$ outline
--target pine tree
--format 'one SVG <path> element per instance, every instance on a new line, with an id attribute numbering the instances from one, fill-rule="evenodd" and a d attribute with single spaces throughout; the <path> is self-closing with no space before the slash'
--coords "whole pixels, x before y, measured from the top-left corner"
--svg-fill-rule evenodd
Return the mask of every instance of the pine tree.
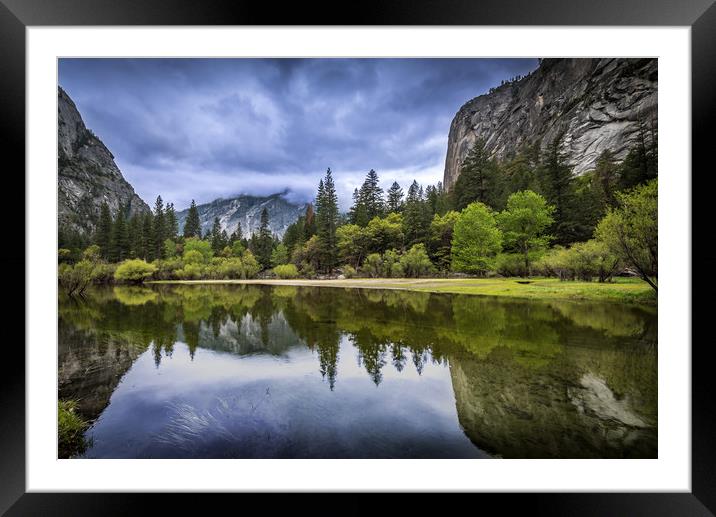
<path id="1" fill-rule="evenodd" d="M 165 238 L 172 239 L 170 240 L 176 241 L 178 234 L 178 223 L 175 210 L 173 203 L 167 203 L 165 210 L 165 219 L 166 233 Z"/>
<path id="2" fill-rule="evenodd" d="M 113 223 L 109 208 L 106 202 L 103 202 L 100 208 L 100 215 L 94 241 L 100 248 L 101 255 L 103 259 L 108 260 L 111 255 L 111 248 L 112 229 Z"/>
<path id="3" fill-rule="evenodd" d="M 133 258 L 141 258 L 143 255 L 143 232 L 142 219 L 140 215 L 136 214 L 130 218 L 128 225 L 129 241 L 129 256 Z"/>
<path id="4" fill-rule="evenodd" d="M 201 225 L 198 210 L 194 200 L 192 200 L 185 222 L 183 234 L 185 238 L 192 237 L 196 237 L 201 238 Z"/>
<path id="5" fill-rule="evenodd" d="M 130 246 L 127 224 L 123 211 L 119 210 L 113 225 L 112 231 L 110 259 L 115 262 L 120 262 L 128 258 Z"/>
<path id="6" fill-rule="evenodd" d="M 367 174 L 363 184 L 359 190 L 354 191 L 353 198 L 354 204 L 350 211 L 350 219 L 352 223 L 364 227 L 374 218 L 382 216 L 385 210 L 385 202 L 383 198 L 383 191 L 379 186 L 379 181 L 377 173 L 372 168 Z"/>
<path id="7" fill-rule="evenodd" d="M 398 183 L 394 181 L 389 190 L 388 189 L 387 202 L 387 212 L 401 212 L 403 205 L 403 200 L 404 194 L 402 189 Z"/>
<path id="8" fill-rule="evenodd" d="M 147 261 L 151 261 L 154 260 L 154 252 L 155 248 L 154 243 L 154 225 L 152 213 L 148 212 L 144 215 L 142 228 L 143 226 L 142 258 Z"/>
<path id="9" fill-rule="evenodd" d="M 414 180 L 409 189 L 403 213 L 404 231 L 406 243 L 408 247 L 420 243 L 424 243 L 427 241 L 431 219 L 430 209 L 424 198 L 424 193 L 422 187 Z"/>
<path id="10" fill-rule="evenodd" d="M 316 221 L 313 203 L 308 203 L 305 214 L 305 219 L 303 228 L 304 232 L 303 233 L 304 241 L 308 241 L 313 235 L 316 235 Z"/>
<path id="11" fill-rule="evenodd" d="M 163 201 L 160 195 L 158 196 L 155 203 L 154 212 L 154 226 L 153 230 L 154 256 L 157 260 L 163 258 L 164 252 L 164 242 L 167 234 L 165 222 Z"/>
<path id="12" fill-rule="evenodd" d="M 563 245 L 573 242 L 575 238 L 575 222 L 573 201 L 574 194 L 572 168 L 567 164 L 564 156 L 560 150 L 562 135 L 558 135 L 548 147 L 542 164 L 538 169 L 537 173 L 541 191 L 549 204 L 555 207 L 552 232 L 555 236 L 555 243 Z"/>
<path id="13" fill-rule="evenodd" d="M 455 205 L 457 210 L 461 210 L 474 201 L 479 201 L 490 206 L 495 207 L 498 192 L 496 164 L 490 157 L 483 139 L 477 139 L 470 150 L 461 166 L 459 175 L 454 187 Z"/>
<path id="14" fill-rule="evenodd" d="M 213 223 L 211 231 L 211 245 L 214 253 L 218 255 L 223 249 L 227 245 L 227 241 L 225 232 L 221 228 L 220 222 L 218 217 L 215 217 Z"/>
<path id="15" fill-rule="evenodd" d="M 269 224 L 269 217 L 268 210 L 264 207 L 261 213 L 259 232 L 252 236 L 253 246 L 255 250 L 256 259 L 257 259 L 263 268 L 269 268 L 271 265 L 271 254 L 273 246 L 273 236 Z"/>
<path id="16" fill-rule="evenodd" d="M 337 244 L 336 231 L 338 223 L 338 204 L 336 191 L 330 167 L 328 167 L 325 178 L 320 181 L 316 201 L 316 209 L 317 233 L 320 250 L 320 265 L 323 270 L 329 274 L 331 274 L 337 263 Z"/>

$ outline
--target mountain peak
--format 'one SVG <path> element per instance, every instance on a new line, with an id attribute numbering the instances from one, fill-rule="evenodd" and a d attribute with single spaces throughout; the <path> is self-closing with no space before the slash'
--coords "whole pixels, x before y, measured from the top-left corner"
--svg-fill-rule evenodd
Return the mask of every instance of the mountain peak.
<path id="1" fill-rule="evenodd" d="M 289 192 L 285 190 L 266 196 L 259 196 L 244 194 L 227 198 L 219 198 L 207 203 L 197 205 L 201 226 L 202 233 L 209 231 L 213 225 L 214 219 L 218 218 L 222 229 L 230 235 L 240 226 L 243 237 L 248 237 L 259 230 L 262 209 L 266 208 L 269 216 L 269 227 L 272 232 L 282 237 L 289 225 L 296 221 L 306 210 L 307 204 L 299 204 L 288 201 L 284 196 Z M 188 208 L 177 213 L 177 218 L 181 233 L 188 213 Z"/>

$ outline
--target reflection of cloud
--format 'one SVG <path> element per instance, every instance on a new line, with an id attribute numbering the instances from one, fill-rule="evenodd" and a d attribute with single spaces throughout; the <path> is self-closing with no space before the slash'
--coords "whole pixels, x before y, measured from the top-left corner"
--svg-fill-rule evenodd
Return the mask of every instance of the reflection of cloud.
<path id="1" fill-rule="evenodd" d="M 464 102 L 498 84 L 503 79 L 536 68 L 537 59 L 82 59 L 61 59 L 59 72 L 60 82 L 77 105 L 86 123 L 109 147 L 126 177 L 144 199 L 150 202 L 158 195 L 184 209 L 193 197 L 200 203 L 236 193 L 267 194 L 289 188 L 300 201 L 308 201 L 315 193 L 317 182 L 328 166 L 334 169 L 344 210 L 349 205 L 352 189 L 372 167 L 379 173 L 386 189 L 394 179 L 406 187 L 414 178 L 423 183 L 434 183 L 441 179 L 451 118 Z"/>

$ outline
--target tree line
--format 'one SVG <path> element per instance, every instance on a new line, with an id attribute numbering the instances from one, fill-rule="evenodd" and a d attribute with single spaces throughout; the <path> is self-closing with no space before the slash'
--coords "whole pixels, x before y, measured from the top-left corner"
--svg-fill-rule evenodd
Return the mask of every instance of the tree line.
<path id="1" fill-rule="evenodd" d="M 160 279 L 249 278 L 263 271 L 283 278 L 329 276 L 412 277 L 453 273 L 514 276 L 547 275 L 566 280 L 573 279 L 606 281 L 625 269 L 637 274 L 656 289 L 657 264 L 656 243 L 657 154 L 655 130 L 640 123 L 636 145 L 620 164 L 607 149 L 599 156 L 594 170 L 576 177 L 562 152 L 562 134 L 542 150 L 539 143 L 527 146 L 510 159 L 498 160 L 488 154 L 484 141 L 477 139 L 464 160 L 454 187 L 448 192 L 441 183 L 424 187 L 413 180 L 406 193 L 396 181 L 384 192 L 375 169 L 368 172 L 361 187 L 354 191 L 351 208 L 342 215 L 331 169 L 319 180 L 315 200 L 298 220 L 289 226 L 281 240 L 270 231 L 268 211 L 262 210 L 260 229 L 246 239 L 239 228 L 229 236 L 217 218 L 202 236 L 200 216 L 193 200 L 180 235 L 173 203 L 165 205 L 159 195 L 152 212 L 128 217 L 128 210 L 120 210 L 113 217 L 104 203 L 88 255 L 80 257 L 68 249 L 60 249 L 60 262 L 93 263 L 100 271 L 112 264 L 132 261 L 131 273 L 117 268 L 103 277 L 133 281 L 151 277 Z"/>

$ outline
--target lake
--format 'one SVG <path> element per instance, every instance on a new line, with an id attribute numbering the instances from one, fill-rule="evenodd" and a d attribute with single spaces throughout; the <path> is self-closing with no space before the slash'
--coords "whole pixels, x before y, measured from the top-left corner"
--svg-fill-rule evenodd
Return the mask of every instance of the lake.
<path id="1" fill-rule="evenodd" d="M 59 295 L 58 398 L 78 400 L 78 414 L 93 423 L 86 432 L 87 445 L 76 457 L 99 458 L 657 458 L 657 308 L 615 304 L 555 301 L 548 302 L 389 290 L 247 285 L 154 285 L 150 287 L 91 288 L 82 298 Z"/>

